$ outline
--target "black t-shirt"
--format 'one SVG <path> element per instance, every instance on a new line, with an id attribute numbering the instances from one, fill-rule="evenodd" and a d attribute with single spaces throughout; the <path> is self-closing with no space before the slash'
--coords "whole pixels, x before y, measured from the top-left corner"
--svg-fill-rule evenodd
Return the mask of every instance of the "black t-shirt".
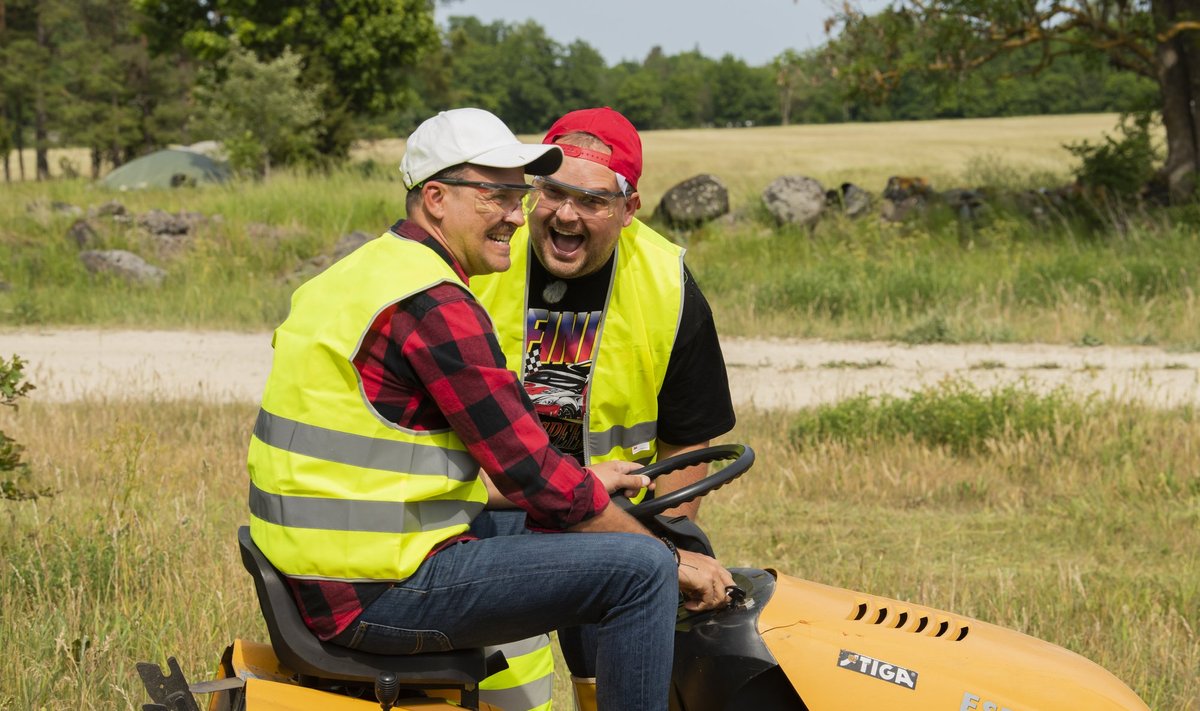
<path id="1" fill-rule="evenodd" d="M 583 391 L 590 373 L 595 341 L 612 275 L 615 256 L 601 270 L 577 279 L 561 280 L 550 275 L 531 253 L 527 323 L 527 352 L 523 366 L 525 387 L 553 443 L 560 450 L 582 460 Z M 693 276 L 686 268 L 682 315 L 658 401 L 658 437 L 660 441 L 683 447 L 708 440 L 732 430 L 735 420 L 726 371 L 711 311 Z"/>

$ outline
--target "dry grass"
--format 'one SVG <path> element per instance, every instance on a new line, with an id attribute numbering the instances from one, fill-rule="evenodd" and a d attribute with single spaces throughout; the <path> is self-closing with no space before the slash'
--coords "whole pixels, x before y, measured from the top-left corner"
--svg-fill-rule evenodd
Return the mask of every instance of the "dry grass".
<path id="1" fill-rule="evenodd" d="M 828 440 L 800 447 L 792 440 L 790 416 L 746 411 L 730 440 L 754 445 L 760 462 L 743 480 L 718 492 L 703 508 L 704 521 L 726 565 L 773 565 L 793 575 L 942 607 L 1028 632 L 1084 654 L 1117 673 L 1157 711 L 1186 711 L 1200 696 L 1200 557 L 1200 423 L 1187 415 L 1110 407 L 1077 424 L 1041 432 L 998 436 L 972 455 L 959 455 L 906 438 L 846 444 Z M 22 502 L 0 500 L 0 562 L 0 633 L 11 652 L 0 658 L 0 708 L 130 708 L 145 702 L 132 663 L 175 655 L 194 680 L 207 676 L 223 646 L 236 636 L 266 639 L 249 580 L 237 557 L 233 530 L 246 521 L 244 455 L 255 408 L 182 402 L 38 404 L 36 400 L 16 414 L 0 413 L 0 427 L 27 445 L 34 485 L 52 487 L 54 497 Z M 566 685 L 560 681 L 557 700 L 567 709 Z"/>
<path id="2" fill-rule="evenodd" d="M 63 177 L 64 172 L 73 172 L 77 175 L 90 177 L 91 163 L 90 150 L 78 148 L 53 148 L 48 151 L 48 160 L 51 177 Z M 9 153 L 10 178 L 16 182 L 22 180 L 20 168 L 22 160 L 24 164 L 24 180 L 31 181 L 36 178 L 36 158 L 34 149 L 26 149 L 20 152 L 14 150 Z M 0 173 L 0 180 L 4 179 Z"/>
<path id="3" fill-rule="evenodd" d="M 653 207 L 669 187 L 700 172 L 718 175 L 729 188 L 735 209 L 753 201 L 766 185 L 780 175 L 799 174 L 812 176 L 830 187 L 849 180 L 876 194 L 881 191 L 889 175 L 924 175 L 936 184 L 959 180 L 974 162 L 996 158 L 1031 173 L 1066 174 L 1073 160 L 1062 144 L 1086 140 L 1095 141 L 1114 128 L 1118 118 L 1113 114 L 1084 114 L 1059 116 L 814 125 L 728 129 L 686 129 L 642 132 L 645 176 L 640 183 L 644 206 Z M 403 139 L 388 139 L 357 147 L 351 155 L 357 160 L 371 159 L 384 164 L 398 164 L 405 148 Z M 541 135 L 528 135 L 523 140 L 540 141 Z"/>

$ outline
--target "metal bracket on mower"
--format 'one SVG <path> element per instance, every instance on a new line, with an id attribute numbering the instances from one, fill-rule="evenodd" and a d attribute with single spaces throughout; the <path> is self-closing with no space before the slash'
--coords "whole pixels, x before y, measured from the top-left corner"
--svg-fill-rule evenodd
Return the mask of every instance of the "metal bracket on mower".
<path id="1" fill-rule="evenodd" d="M 167 661 L 169 674 L 164 675 L 159 665 L 140 661 L 136 666 L 148 694 L 155 703 L 142 705 L 143 711 L 200 711 L 196 701 L 192 695 L 182 671 L 174 657 L 169 657 Z"/>

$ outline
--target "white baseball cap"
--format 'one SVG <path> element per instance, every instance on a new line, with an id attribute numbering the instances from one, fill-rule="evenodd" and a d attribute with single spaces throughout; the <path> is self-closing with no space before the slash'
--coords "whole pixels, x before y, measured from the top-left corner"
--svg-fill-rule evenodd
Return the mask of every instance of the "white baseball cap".
<path id="1" fill-rule="evenodd" d="M 501 120 L 490 112 L 475 108 L 461 108 L 441 112 L 423 122 L 407 139 L 406 152 L 399 165 L 405 187 L 411 189 L 442 170 L 463 163 L 496 168 L 524 168 L 526 173 L 534 175 L 547 175 L 557 171 L 562 161 L 562 150 L 558 146 L 521 143 Z"/>

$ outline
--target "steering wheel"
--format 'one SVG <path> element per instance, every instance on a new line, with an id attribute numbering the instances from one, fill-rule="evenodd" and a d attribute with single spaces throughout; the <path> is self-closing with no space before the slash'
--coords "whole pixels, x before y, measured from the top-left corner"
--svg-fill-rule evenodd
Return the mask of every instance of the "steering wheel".
<path id="1" fill-rule="evenodd" d="M 702 479 L 679 489 L 637 504 L 629 504 L 627 499 L 616 497 L 629 514 L 642 521 L 648 520 L 668 509 L 678 506 L 717 489 L 740 476 L 754 464 L 755 452 L 748 446 L 741 444 L 724 444 L 686 452 L 654 463 L 635 472 L 653 480 L 660 476 L 703 463 L 732 460 L 731 464 L 716 472 L 710 473 Z"/>

